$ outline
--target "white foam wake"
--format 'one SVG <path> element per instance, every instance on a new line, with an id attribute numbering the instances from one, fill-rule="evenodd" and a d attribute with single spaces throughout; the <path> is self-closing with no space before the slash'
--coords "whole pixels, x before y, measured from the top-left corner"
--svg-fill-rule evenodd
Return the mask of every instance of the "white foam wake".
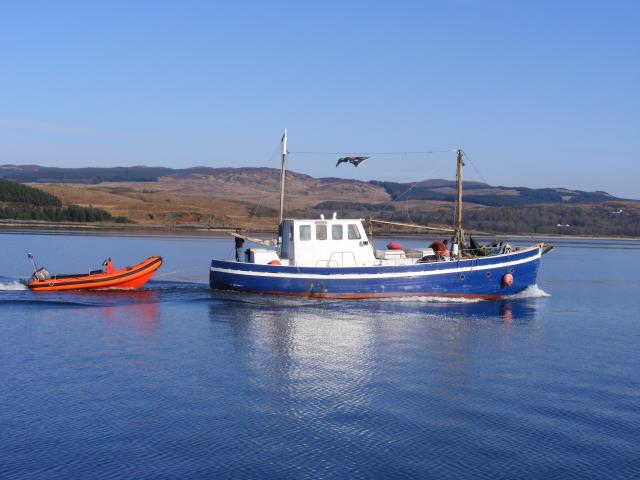
<path id="1" fill-rule="evenodd" d="M 404 296 L 402 297 L 391 297 L 378 299 L 374 299 L 378 301 L 405 302 L 434 303 L 454 303 L 458 304 L 471 303 L 475 303 L 485 301 L 484 299 L 480 298 L 455 297 L 433 296 Z M 550 297 L 551 295 L 543 290 L 536 284 L 528 287 L 524 290 L 516 294 L 505 296 L 504 298 L 509 300 L 514 299 L 522 299 L 533 298 Z"/>
<path id="2" fill-rule="evenodd" d="M 379 301 L 404 302 L 422 303 L 475 303 L 483 301 L 483 299 L 479 298 L 452 297 L 436 296 L 403 296 L 401 297 L 391 297 L 376 299 L 374 300 Z"/>
<path id="3" fill-rule="evenodd" d="M 0 291 L 9 291 L 26 290 L 27 288 L 26 286 L 21 283 L 17 281 L 13 281 L 11 282 L 0 282 Z"/>
<path id="4" fill-rule="evenodd" d="M 543 290 L 536 284 L 535 284 L 528 287 L 524 290 L 516 294 L 510 295 L 505 298 L 512 299 L 536 298 L 545 297 L 550 297 L 551 295 Z"/>

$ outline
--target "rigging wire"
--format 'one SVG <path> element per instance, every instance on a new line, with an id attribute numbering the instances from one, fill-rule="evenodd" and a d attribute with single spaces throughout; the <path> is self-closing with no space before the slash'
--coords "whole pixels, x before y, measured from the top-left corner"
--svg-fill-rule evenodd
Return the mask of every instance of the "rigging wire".
<path id="1" fill-rule="evenodd" d="M 421 155 L 427 155 L 441 153 L 448 153 L 457 151 L 457 149 L 448 149 L 444 150 L 410 151 L 382 152 L 359 152 L 355 150 L 343 151 L 287 151 L 288 154 L 305 155 L 347 155 L 351 154 L 368 155 L 392 155 L 396 156 Z M 382 214 L 389 205 L 400 200 L 405 197 L 405 205 L 407 217 L 411 221 L 409 210 L 409 198 L 405 196 L 407 195 L 424 180 L 418 180 L 411 185 L 408 189 L 391 199 L 380 209 L 379 213 Z M 489 183 L 465 151 L 463 150 L 463 155 L 469 162 L 474 170 L 485 183 Z M 262 201 L 267 192 L 263 192 L 253 216 L 257 216 L 257 211 L 262 205 Z M 279 148 L 279 144 L 275 149 L 269 160 L 271 163 Z M 426 176 L 431 175 L 435 169 L 432 169 Z M 369 203 L 373 206 L 373 200 Z"/>
<path id="2" fill-rule="evenodd" d="M 468 160 L 472 167 L 478 175 L 483 182 L 488 185 L 489 185 L 489 183 L 482 173 L 480 171 L 476 166 L 475 164 L 470 158 L 466 152 L 466 151 L 462 150 L 463 155 L 466 160 Z M 469 236 L 471 237 L 471 232 L 469 232 Z"/>
<path id="3" fill-rule="evenodd" d="M 386 208 L 388 206 L 392 203 L 399 200 L 400 198 L 408 193 L 419 184 L 423 180 L 419 180 L 415 182 L 414 182 L 412 186 L 402 193 L 394 198 L 393 197 L 385 204 L 383 206 L 380 210 L 380 214 L 382 214 Z"/>
<path id="4" fill-rule="evenodd" d="M 437 231 L 454 232 L 454 229 L 445 227 L 434 227 L 425 225 L 413 224 L 408 224 L 400 222 L 377 220 L 371 219 L 369 223 L 375 223 L 393 225 L 407 227 L 411 228 L 424 229 L 428 230 Z"/>
<path id="5" fill-rule="evenodd" d="M 396 152 L 357 152 L 358 155 L 394 155 L 406 157 L 408 155 L 425 155 L 441 153 L 448 153 L 455 152 L 457 149 L 448 149 L 446 150 L 412 151 Z M 332 152 L 306 151 L 287 151 L 287 154 L 292 155 L 299 155 L 303 154 L 312 155 L 353 155 L 354 151 Z M 380 209 L 379 213 L 382 214 L 389 205 L 395 201 L 398 201 L 407 194 L 420 183 L 424 180 L 417 180 L 414 184 L 401 194 L 391 199 Z M 439 167 L 434 167 L 426 175 L 430 175 Z M 311 207 L 307 209 L 307 214 L 310 214 Z M 370 201 L 370 205 L 373 205 L 373 201 Z"/>
<path id="6" fill-rule="evenodd" d="M 463 149 L 463 156 L 468 160 L 472 167 L 483 181 L 487 184 L 489 184 L 489 183 L 476 166 L 474 162 L 470 159 L 466 152 Z"/>
<path id="7" fill-rule="evenodd" d="M 253 214 L 248 218 L 257 218 L 258 216 L 258 210 L 262 207 L 262 203 L 267 193 L 267 191 L 263 190 L 259 199 L 255 204 L 255 209 L 254 207 Z M 277 144 L 274 150 L 268 160 L 267 164 L 271 164 L 278 152 L 280 148 L 280 144 Z"/>
<path id="8" fill-rule="evenodd" d="M 293 154 L 325 155 L 339 155 L 348 154 L 369 155 L 396 155 L 400 156 L 405 155 L 417 155 L 424 154 L 445 153 L 454 152 L 456 149 L 450 149 L 446 150 L 417 151 L 388 152 L 360 152 L 355 150 L 335 152 L 309 151 L 288 151 L 288 153 Z"/>
<path id="9" fill-rule="evenodd" d="M 416 223 L 411 217 L 409 207 L 409 201 L 408 197 L 405 201 L 406 211 L 406 215 L 408 219 L 411 223 Z"/>
<path id="10" fill-rule="evenodd" d="M 401 199 L 417 186 L 421 183 L 427 179 L 422 180 L 418 180 L 412 184 L 409 188 L 394 198 L 391 198 L 380 210 L 381 215 L 388 206 L 392 203 Z M 437 171 L 440 165 L 436 165 L 425 173 L 425 177 L 430 176 Z M 456 151 L 455 148 L 454 150 L 438 151 L 432 151 L 432 153 L 448 153 Z M 407 209 L 408 211 L 408 204 Z M 405 199 L 408 200 L 408 198 Z"/>

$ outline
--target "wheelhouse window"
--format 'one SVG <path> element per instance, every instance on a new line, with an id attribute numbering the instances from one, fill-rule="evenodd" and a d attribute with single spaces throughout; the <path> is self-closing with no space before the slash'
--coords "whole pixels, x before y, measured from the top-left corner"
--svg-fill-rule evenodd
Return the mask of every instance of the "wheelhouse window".
<path id="1" fill-rule="evenodd" d="M 343 238 L 343 225 L 339 224 L 336 224 L 332 225 L 332 239 L 335 240 L 342 240 Z"/>
<path id="2" fill-rule="evenodd" d="M 315 228 L 316 232 L 316 240 L 327 240 L 327 225 L 325 224 L 316 224 Z"/>
<path id="3" fill-rule="evenodd" d="M 360 233 L 356 224 L 349 224 L 348 227 L 348 239 L 352 240 L 356 239 L 360 239 L 361 237 Z"/>
<path id="4" fill-rule="evenodd" d="M 308 241 L 311 240 L 311 226 L 309 225 L 300 225 L 299 228 L 299 234 L 300 240 L 304 241 Z"/>

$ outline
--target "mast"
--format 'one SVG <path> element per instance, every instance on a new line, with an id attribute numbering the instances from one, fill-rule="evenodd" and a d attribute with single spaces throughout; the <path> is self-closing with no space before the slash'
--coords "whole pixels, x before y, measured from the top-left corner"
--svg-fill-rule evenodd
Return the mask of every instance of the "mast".
<path id="1" fill-rule="evenodd" d="M 459 250 L 458 256 L 460 256 L 463 244 L 464 244 L 464 231 L 462 227 L 462 167 L 464 166 L 463 157 L 463 151 L 459 148 L 457 151 L 457 171 L 456 175 L 457 179 L 457 190 L 456 213 L 456 221 L 454 237 L 453 241 L 458 244 Z"/>
<path id="2" fill-rule="evenodd" d="M 279 225 L 281 225 L 284 217 L 284 203 L 285 181 L 286 168 L 287 152 L 287 132 L 285 127 L 284 133 L 281 140 L 281 162 L 280 185 L 280 204 L 279 221 Z"/>

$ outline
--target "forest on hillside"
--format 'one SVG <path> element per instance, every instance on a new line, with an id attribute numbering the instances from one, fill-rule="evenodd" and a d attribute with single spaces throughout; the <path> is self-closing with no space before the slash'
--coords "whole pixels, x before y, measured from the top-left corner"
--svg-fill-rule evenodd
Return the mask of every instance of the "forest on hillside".
<path id="1" fill-rule="evenodd" d="M 55 196 L 41 190 L 4 179 L 0 179 L 0 219 L 7 220 L 33 220 L 57 222 L 108 222 L 125 223 L 129 221 L 124 217 L 114 217 L 104 209 L 71 205 L 63 208 L 61 201 Z"/>
<path id="2" fill-rule="evenodd" d="M 476 208 L 464 210 L 464 227 L 469 232 L 504 234 L 550 234 L 596 236 L 617 236 L 640 237 L 640 205 L 618 202 L 609 202 L 604 204 L 566 205 L 541 205 Z M 441 208 L 430 212 L 409 211 L 389 205 L 382 209 L 372 208 L 371 204 L 339 202 L 322 202 L 310 211 L 299 211 L 294 214 L 304 217 L 313 217 L 337 211 L 341 217 L 370 218 L 424 225 L 442 225 L 451 226 L 453 222 L 453 208 Z"/>
<path id="3" fill-rule="evenodd" d="M 63 204 L 57 197 L 41 190 L 4 179 L 0 179 L 0 202 L 8 202 L 26 204 L 34 206 L 50 206 L 59 207 Z"/>
<path id="4" fill-rule="evenodd" d="M 486 184 L 475 182 L 464 182 L 464 201 L 480 205 L 502 207 L 547 204 L 578 204 L 607 202 L 618 199 L 604 192 L 588 192 L 576 190 L 567 190 L 551 188 L 500 187 L 492 187 Z M 420 200 L 455 201 L 456 197 L 455 193 L 448 193 L 438 190 L 439 187 L 446 186 L 453 188 L 454 182 L 446 182 L 448 185 L 439 185 L 432 182 L 421 182 L 415 185 L 403 183 L 373 181 L 370 183 L 383 187 L 394 201 Z M 508 191 L 518 194 L 504 194 Z M 487 193 L 488 189 L 492 193 Z"/>
<path id="5" fill-rule="evenodd" d="M 102 209 L 89 207 L 82 207 L 75 205 L 71 205 L 68 207 L 42 207 L 12 206 L 0 207 L 0 219 L 7 220 L 34 220 L 56 222 L 105 222 L 126 223 L 130 222 L 124 217 L 114 217 L 108 212 Z"/>

